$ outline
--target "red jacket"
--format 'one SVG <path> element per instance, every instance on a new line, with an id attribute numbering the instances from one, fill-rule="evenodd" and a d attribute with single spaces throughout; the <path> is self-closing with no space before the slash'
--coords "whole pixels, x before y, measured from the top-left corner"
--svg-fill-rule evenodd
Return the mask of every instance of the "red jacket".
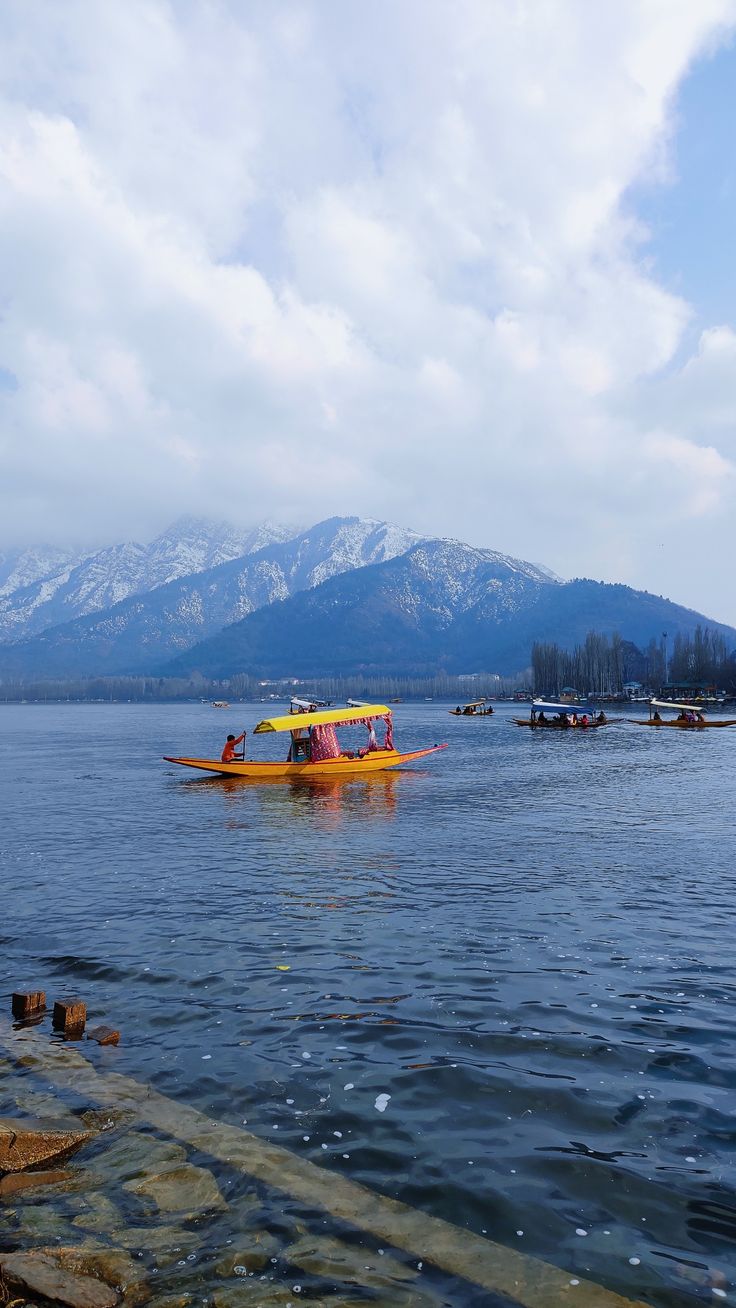
<path id="1" fill-rule="evenodd" d="M 235 739 L 226 741 L 221 757 L 221 762 L 232 762 L 235 758 L 235 747 L 244 741 L 246 732 L 244 732 Z"/>

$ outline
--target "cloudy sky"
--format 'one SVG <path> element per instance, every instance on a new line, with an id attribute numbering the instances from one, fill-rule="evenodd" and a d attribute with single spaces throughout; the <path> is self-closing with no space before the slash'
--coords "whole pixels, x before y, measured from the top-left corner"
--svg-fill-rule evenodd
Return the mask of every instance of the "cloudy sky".
<path id="1" fill-rule="evenodd" d="M 151 536 L 182 511 L 253 523 L 264 518 L 305 524 L 335 513 L 382 517 L 545 563 L 563 575 L 627 581 L 736 623 L 736 592 L 729 578 L 736 499 L 736 176 L 733 145 L 736 99 L 735 0 L 180 0 L 5 0 L 2 11 L 0 134 L 0 547 L 34 541 L 93 543 Z"/>

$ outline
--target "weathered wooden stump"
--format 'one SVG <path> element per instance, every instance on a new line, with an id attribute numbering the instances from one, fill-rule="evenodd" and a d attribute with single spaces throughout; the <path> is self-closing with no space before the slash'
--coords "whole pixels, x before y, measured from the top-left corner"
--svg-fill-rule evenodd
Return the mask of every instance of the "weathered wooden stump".
<path id="1" fill-rule="evenodd" d="M 86 1020 L 86 1004 L 78 998 L 67 998 L 67 999 L 55 1001 L 52 1020 L 54 1029 L 62 1031 L 67 1035 L 79 1035 L 83 1032 Z"/>
<path id="2" fill-rule="evenodd" d="M 95 1041 L 100 1045 L 118 1045 L 120 1038 L 120 1031 L 110 1027 L 102 1025 L 91 1029 L 87 1033 L 87 1038 Z"/>
<path id="3" fill-rule="evenodd" d="M 20 1021 L 37 1016 L 46 1008 L 46 996 L 44 990 L 25 992 L 12 992 L 12 1012 L 14 1019 Z"/>

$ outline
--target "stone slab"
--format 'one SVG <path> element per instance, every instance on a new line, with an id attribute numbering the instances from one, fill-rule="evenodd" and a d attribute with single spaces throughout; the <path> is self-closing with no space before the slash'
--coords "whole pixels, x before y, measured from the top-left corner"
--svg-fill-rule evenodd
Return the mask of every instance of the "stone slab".
<path id="1" fill-rule="evenodd" d="M 0 1200 L 7 1202 L 23 1191 L 56 1184 L 67 1180 L 72 1177 L 73 1173 L 67 1170 L 51 1170 L 45 1171 L 11 1173 L 0 1178 Z"/>
<path id="2" fill-rule="evenodd" d="M 92 1138 L 92 1133 L 86 1130 L 72 1130 L 63 1128 L 52 1121 L 34 1118 L 14 1118 L 0 1117 L 0 1172 L 20 1172 L 48 1161 L 65 1156 L 78 1149 Z"/>
<path id="3" fill-rule="evenodd" d="M 51 1254 L 40 1251 L 31 1251 L 24 1253 L 0 1254 L 0 1272 L 6 1281 L 33 1295 L 39 1295 L 53 1303 L 63 1304 L 70 1308 L 114 1308 L 118 1301 L 118 1293 L 94 1277 L 77 1274 L 63 1269 Z"/>

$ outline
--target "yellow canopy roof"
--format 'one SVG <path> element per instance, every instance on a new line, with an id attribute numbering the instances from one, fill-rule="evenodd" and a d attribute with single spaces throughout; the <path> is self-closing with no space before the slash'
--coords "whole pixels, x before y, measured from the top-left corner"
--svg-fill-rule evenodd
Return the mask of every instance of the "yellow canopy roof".
<path id="1" fill-rule="evenodd" d="M 382 717 L 392 712 L 387 706 L 365 704 L 358 707 L 329 709 L 294 714 L 260 721 L 254 729 L 254 734 L 269 732 L 290 731 L 317 725 L 332 724 L 347 724 L 367 718 Z"/>

